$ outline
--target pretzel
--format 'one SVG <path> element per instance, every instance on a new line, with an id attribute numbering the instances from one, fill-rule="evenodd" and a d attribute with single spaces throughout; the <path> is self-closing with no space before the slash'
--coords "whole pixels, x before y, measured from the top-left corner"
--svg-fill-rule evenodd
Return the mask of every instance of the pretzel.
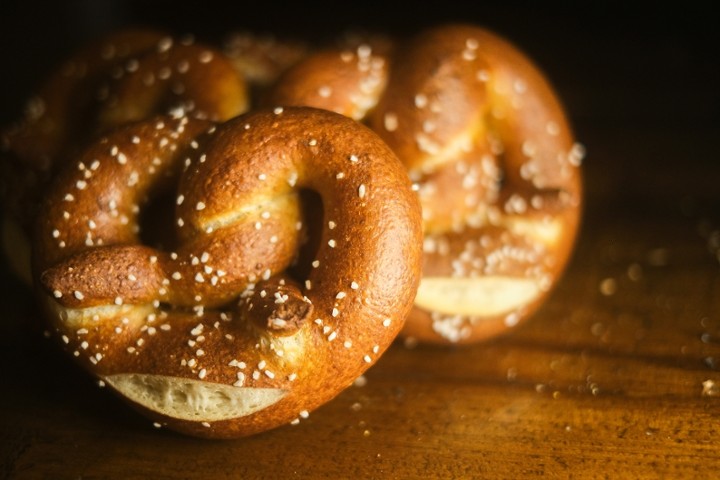
<path id="1" fill-rule="evenodd" d="M 582 147 L 575 143 L 562 107 L 551 87 L 536 66 L 514 46 L 489 31 L 466 25 L 444 25 L 420 33 L 389 56 L 366 45 L 354 51 L 327 51 L 311 56 L 286 73 L 268 99 L 272 104 L 317 106 L 349 115 L 368 124 L 388 143 L 405 165 L 419 195 L 423 212 L 425 257 L 421 284 L 403 335 L 423 341 L 441 343 L 472 343 L 497 335 L 527 318 L 538 308 L 556 284 L 572 252 L 580 216 L 582 192 L 579 166 L 583 155 Z M 372 78 L 368 65 L 383 65 Z"/>
<path id="2" fill-rule="evenodd" d="M 229 33 L 224 40 L 222 49 L 224 53 L 231 61 L 235 67 L 252 86 L 264 87 L 273 83 L 287 69 L 303 58 L 309 52 L 309 46 L 303 41 L 280 38 L 269 34 L 261 35 L 248 31 L 237 31 Z"/>
<path id="3" fill-rule="evenodd" d="M 217 50 L 187 41 L 179 41 L 160 32 L 141 30 L 129 30 L 114 33 L 81 49 L 48 78 L 37 95 L 29 102 L 24 120 L 3 133 L 3 198 L 8 214 L 6 232 L 18 238 L 5 244 L 17 249 L 29 242 L 25 237 L 43 191 L 60 166 L 99 134 L 128 123 L 148 118 L 159 113 L 188 112 L 197 117 L 220 121 L 228 119 L 245 111 L 247 107 L 246 88 L 243 78 L 235 71 L 231 63 Z M 30 267 L 18 265 L 16 269 L 24 275 Z M 18 254 L 10 253 L 8 258 L 17 258 Z M 25 259 L 27 253 L 18 256 Z"/>
<path id="4" fill-rule="evenodd" d="M 400 331 L 413 302 L 422 264 L 422 238 L 420 208 L 404 169 L 391 150 L 369 129 L 340 115 L 316 109 L 288 108 L 243 115 L 218 126 L 194 118 L 162 118 L 129 126 L 107 135 L 61 172 L 48 193 L 35 235 L 35 275 L 53 329 L 71 354 L 106 385 L 161 426 L 201 437 L 226 438 L 243 436 L 298 421 L 343 390 L 376 361 Z M 177 242 L 165 250 L 140 243 L 139 216 L 173 172 L 181 170 L 174 195 Z M 322 210 L 303 215 L 299 192 L 315 191 L 322 200 Z M 303 244 L 305 237 L 316 238 L 318 244 Z"/>

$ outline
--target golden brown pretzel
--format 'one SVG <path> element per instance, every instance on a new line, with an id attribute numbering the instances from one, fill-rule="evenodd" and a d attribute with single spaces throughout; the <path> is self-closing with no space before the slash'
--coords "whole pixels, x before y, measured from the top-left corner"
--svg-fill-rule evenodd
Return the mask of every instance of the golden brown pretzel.
<path id="1" fill-rule="evenodd" d="M 243 79 L 234 69 L 231 63 L 219 51 L 200 45 L 176 40 L 159 32 L 128 30 L 114 33 L 80 50 L 45 81 L 37 96 L 30 101 L 24 120 L 3 134 L 3 198 L 10 223 L 9 228 L 19 230 L 16 245 L 23 245 L 22 232 L 34 218 L 38 200 L 50 179 L 65 161 L 101 132 L 160 113 L 187 113 L 196 117 L 222 121 L 242 113 L 247 107 L 246 87 Z"/>
<path id="2" fill-rule="evenodd" d="M 164 118 L 119 129 L 93 145 L 59 175 L 48 194 L 35 236 L 35 272 L 54 330 L 79 362 L 157 423 L 195 436 L 228 438 L 251 434 L 297 420 L 339 393 L 376 360 L 398 334 L 412 305 L 422 262 L 420 207 L 400 161 L 372 131 L 342 116 L 316 109 L 291 108 L 243 115 L 216 127 L 199 120 Z M 169 173 L 182 169 L 175 197 L 177 242 L 170 252 L 139 243 L 138 219 L 147 199 Z M 318 248 L 288 274 L 301 243 L 305 222 L 298 205 L 298 191 L 313 190 L 323 199 Z"/>
<path id="3" fill-rule="evenodd" d="M 473 26 L 449 25 L 427 30 L 398 48 L 391 58 L 373 53 L 368 46 L 361 47 L 369 63 L 390 64 L 387 72 L 379 72 L 376 84 L 388 84 L 363 103 L 378 105 L 363 118 L 383 138 L 405 164 L 420 196 L 425 230 L 423 275 L 413 311 L 402 334 L 428 342 L 475 342 L 511 328 L 537 309 L 558 279 L 571 254 L 581 210 L 580 146 L 575 144 L 565 114 L 552 88 L 531 61 L 512 45 L 491 32 Z M 347 114 L 366 81 L 367 75 L 348 52 L 323 53 L 302 61 L 284 76 L 268 101 L 273 104 L 318 106 Z M 332 71 L 343 73 L 333 78 Z"/>

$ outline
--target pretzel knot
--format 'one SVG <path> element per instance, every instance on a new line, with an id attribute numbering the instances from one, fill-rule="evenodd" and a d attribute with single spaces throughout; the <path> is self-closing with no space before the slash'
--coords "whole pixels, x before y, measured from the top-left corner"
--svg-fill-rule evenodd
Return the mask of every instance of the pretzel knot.
<path id="1" fill-rule="evenodd" d="M 265 430 L 303 417 L 341 391 L 375 361 L 401 329 L 417 288 L 422 257 L 420 208 L 403 168 L 389 148 L 370 130 L 340 115 L 315 109 L 293 108 L 247 114 L 217 126 L 197 119 L 163 117 L 114 131 L 83 153 L 77 163 L 62 171 L 48 194 L 35 236 L 35 278 L 45 293 L 52 323 L 69 351 L 94 374 L 158 423 L 191 434 L 210 437 L 235 437 Z M 169 250 L 140 243 L 140 218 L 149 198 L 178 174 L 174 189 L 176 243 Z M 322 201 L 322 209 L 304 216 L 300 192 L 315 191 Z M 306 236 L 318 238 L 316 242 L 302 246 Z M 309 258 L 298 258 L 298 251 L 309 252 Z"/>
<path id="2" fill-rule="evenodd" d="M 403 162 L 417 190 L 422 207 L 425 234 L 423 278 L 403 335 L 430 342 L 472 342 L 485 339 L 519 323 L 538 308 L 556 283 L 571 254 L 581 211 L 581 182 L 579 166 L 584 150 L 575 143 L 562 107 L 548 82 L 533 63 L 512 45 L 491 32 L 471 26 L 449 25 L 427 30 L 388 53 L 386 45 L 374 50 L 372 44 L 362 44 L 354 51 L 323 51 L 307 58 L 285 74 L 269 97 L 270 103 L 282 105 L 306 105 L 331 110 L 364 121 L 383 138 Z"/>

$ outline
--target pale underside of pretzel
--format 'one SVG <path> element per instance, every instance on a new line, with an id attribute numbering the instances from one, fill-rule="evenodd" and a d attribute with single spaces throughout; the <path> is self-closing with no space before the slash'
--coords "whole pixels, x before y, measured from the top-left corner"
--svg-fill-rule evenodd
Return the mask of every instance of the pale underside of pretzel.
<path id="1" fill-rule="evenodd" d="M 354 51 L 326 51 L 302 61 L 282 78 L 268 101 L 280 105 L 308 105 L 328 109 L 367 122 L 390 146 L 405 165 L 421 200 L 425 232 L 423 276 L 413 310 L 403 334 L 423 341 L 465 343 L 486 339 L 520 323 L 539 307 L 555 284 L 570 256 L 580 218 L 581 196 L 580 162 L 583 155 L 582 147 L 576 144 L 562 108 L 552 88 L 531 61 L 516 48 L 493 33 L 472 26 L 448 25 L 428 30 L 395 49 L 390 57 L 374 51 L 371 45 L 362 45 Z"/>
<path id="2" fill-rule="evenodd" d="M 89 148 L 53 182 L 35 236 L 35 272 L 54 330 L 77 361 L 160 425 L 202 437 L 238 437 L 296 421 L 339 393 L 376 360 L 398 334 L 412 305 L 422 260 L 420 207 L 400 161 L 372 131 L 344 117 L 320 110 L 292 108 L 245 115 L 218 126 L 199 120 L 162 118 L 117 130 Z M 177 241 L 171 252 L 139 243 L 139 216 L 154 191 L 180 172 L 174 196 Z M 302 268 L 289 275 L 307 227 L 298 202 L 298 191 L 314 190 L 322 200 L 318 249 Z"/>

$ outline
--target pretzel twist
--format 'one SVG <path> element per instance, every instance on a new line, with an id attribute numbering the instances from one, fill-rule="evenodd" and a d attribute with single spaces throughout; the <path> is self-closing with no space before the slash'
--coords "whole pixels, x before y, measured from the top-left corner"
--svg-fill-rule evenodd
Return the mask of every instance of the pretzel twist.
<path id="1" fill-rule="evenodd" d="M 388 56 L 366 44 L 355 51 L 325 51 L 311 56 L 286 73 L 268 100 L 276 105 L 306 105 L 324 108 L 367 122 L 399 156 L 415 184 L 423 210 L 425 262 L 415 307 L 405 327 L 404 335 L 431 342 L 474 342 L 493 336 L 519 323 L 537 309 L 556 283 L 571 254 L 581 211 L 581 181 L 579 165 L 584 151 L 575 143 L 562 107 L 548 82 L 533 63 L 512 45 L 491 32 L 471 26 L 449 25 L 426 30 Z"/>
<path id="2" fill-rule="evenodd" d="M 90 371 L 160 425 L 198 436 L 227 438 L 246 435 L 295 421 L 333 397 L 375 362 L 399 332 L 412 305 L 422 261 L 420 208 L 403 168 L 391 150 L 370 130 L 342 116 L 315 109 L 292 108 L 244 115 L 216 127 L 202 120 L 163 118 L 117 130 L 89 148 L 60 174 L 47 196 L 35 237 L 35 271 L 54 327 L 68 349 Z M 181 170 L 175 197 L 177 242 L 171 252 L 139 243 L 139 215 L 171 173 Z M 308 222 L 300 212 L 299 191 L 314 190 L 322 199 L 321 225 L 317 250 L 311 258 L 295 262 Z"/>
<path id="3" fill-rule="evenodd" d="M 15 126 L 3 132 L 2 187 L 5 206 L 8 216 L 10 234 L 15 230 L 17 238 L 7 245 L 17 248 L 29 242 L 24 235 L 35 217 L 39 199 L 56 172 L 80 150 L 100 134 L 122 125 L 170 112 L 218 121 L 226 120 L 245 111 L 247 107 L 247 94 L 244 80 L 229 61 L 217 50 L 187 41 L 179 41 L 159 32 L 129 30 L 114 33 L 81 49 L 48 78 L 35 97 L 29 102 L 25 118 Z M 24 276 L 30 267 L 19 265 L 15 269 Z M 18 254 L 10 253 L 9 258 L 17 258 Z"/>

